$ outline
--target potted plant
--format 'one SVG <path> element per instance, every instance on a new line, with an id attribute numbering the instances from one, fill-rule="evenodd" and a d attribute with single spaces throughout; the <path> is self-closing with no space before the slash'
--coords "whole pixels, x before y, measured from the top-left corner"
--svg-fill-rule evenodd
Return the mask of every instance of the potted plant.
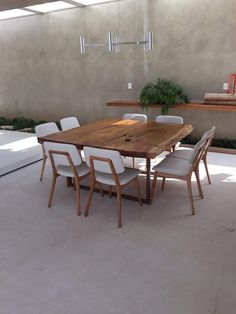
<path id="1" fill-rule="evenodd" d="M 149 105 L 154 104 L 161 104 L 161 114 L 168 114 L 170 108 L 175 106 L 176 104 L 187 103 L 189 100 L 182 87 L 169 80 L 163 79 L 158 79 L 156 83 L 147 83 L 142 90 L 140 94 L 140 106 L 144 109 L 148 109 Z"/>

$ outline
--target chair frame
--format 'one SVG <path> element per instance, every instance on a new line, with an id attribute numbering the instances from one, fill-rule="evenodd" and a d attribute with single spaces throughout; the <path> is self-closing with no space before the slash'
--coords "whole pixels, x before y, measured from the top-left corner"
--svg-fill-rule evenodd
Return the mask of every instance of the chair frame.
<path id="1" fill-rule="evenodd" d="M 61 155 L 65 156 L 67 158 L 70 167 L 74 176 L 75 188 L 76 194 L 77 214 L 79 216 L 81 215 L 80 198 L 80 183 L 82 179 L 88 175 L 89 174 L 87 174 L 83 176 L 79 176 L 76 170 L 75 166 L 69 153 L 65 151 L 49 150 L 48 152 L 52 167 L 53 172 L 52 174 L 53 176 L 51 188 L 49 196 L 48 205 L 49 209 L 51 207 L 52 201 L 53 196 L 55 188 L 57 178 L 61 175 L 59 174 L 58 174 L 53 156 L 54 154 Z"/>
<path id="2" fill-rule="evenodd" d="M 184 181 L 186 181 L 187 185 L 190 202 L 191 205 L 192 215 L 195 215 L 195 209 L 193 199 L 192 186 L 191 181 L 193 171 L 195 174 L 198 188 L 199 194 L 202 200 L 204 198 L 203 193 L 201 186 L 199 174 L 199 164 L 201 160 L 206 148 L 208 144 L 208 140 L 206 140 L 206 143 L 204 143 L 203 147 L 201 147 L 195 158 L 195 159 L 186 176 L 171 175 L 171 174 L 155 171 L 152 186 L 151 199 L 153 199 L 154 192 L 156 187 L 157 177 L 162 177 L 162 186 L 161 190 L 163 191 L 164 190 L 165 180 L 167 178 L 172 178 Z"/>
<path id="3" fill-rule="evenodd" d="M 117 210 L 118 224 L 118 228 L 122 228 L 122 218 L 121 197 L 121 188 L 126 185 L 133 181 L 137 182 L 136 183 L 138 193 L 138 197 L 140 206 L 142 206 L 142 201 L 138 178 L 136 177 L 127 183 L 123 185 L 120 184 L 119 181 L 118 177 L 113 164 L 112 160 L 108 158 L 97 157 L 95 156 L 91 156 L 89 157 L 90 163 L 90 170 L 91 178 L 90 189 L 87 202 L 85 209 L 85 217 L 87 217 L 89 213 L 90 204 L 91 204 L 92 197 L 96 183 L 100 183 L 96 180 L 94 165 L 94 161 L 97 161 L 106 162 L 109 164 L 111 171 L 112 177 L 115 183 L 117 200 Z M 110 187 L 109 193 L 109 197 L 111 197 L 111 189 Z"/>
<path id="4" fill-rule="evenodd" d="M 45 169 L 46 163 L 48 157 L 45 151 L 45 149 L 43 145 L 43 143 L 41 144 L 43 157 L 42 163 L 40 175 L 40 181 L 42 181 Z"/>
<path id="5" fill-rule="evenodd" d="M 205 168 L 207 176 L 208 182 L 210 184 L 211 184 L 211 180 L 210 178 L 207 162 L 207 154 L 208 152 L 214 137 L 214 132 L 209 139 L 208 138 L 207 143 L 202 155 L 201 160 L 203 161 Z"/>
<path id="6" fill-rule="evenodd" d="M 45 150 L 43 143 L 41 143 L 42 153 L 43 157 L 41 169 L 40 174 L 40 181 L 42 181 L 45 169 L 47 158 L 48 160 L 48 157 Z M 42 126 L 48 124 L 52 124 L 56 125 L 56 123 L 54 122 L 49 122 L 39 125 L 36 126 L 35 129 L 39 126 Z M 52 132 L 45 134 L 46 135 L 52 134 Z M 57 127 L 57 132 L 61 131 Z M 38 139 L 41 136 L 37 136 Z M 37 135 L 37 132 L 36 133 Z"/>
<path id="7" fill-rule="evenodd" d="M 207 140 L 207 141 L 206 145 L 202 154 L 201 160 L 200 161 L 202 160 L 203 161 L 206 172 L 207 177 L 209 185 L 210 183 L 211 185 L 211 181 L 208 168 L 207 161 L 207 156 L 209 149 L 211 146 L 211 144 L 213 140 L 215 131 L 211 134 L 211 135 Z"/>

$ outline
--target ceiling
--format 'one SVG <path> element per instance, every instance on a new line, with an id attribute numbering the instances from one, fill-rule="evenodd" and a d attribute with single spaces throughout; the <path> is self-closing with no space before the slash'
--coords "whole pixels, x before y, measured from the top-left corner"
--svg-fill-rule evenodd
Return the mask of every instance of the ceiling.
<path id="1" fill-rule="evenodd" d="M 52 2 L 56 0 L 0 0 L 0 11 L 11 9 L 20 8 L 27 6 L 33 5 L 40 4 L 48 2 Z"/>
<path id="2" fill-rule="evenodd" d="M 53 2 L 57 0 L 0 0 L 0 11 L 12 9 L 18 8 L 22 8 L 28 6 L 40 4 L 48 2 Z M 111 2 L 116 1 L 118 0 L 104 0 L 104 2 Z M 74 0 L 65 0 L 65 1 L 69 2 L 73 4 L 73 1 Z M 78 5 L 78 3 L 74 3 L 74 4 Z"/>

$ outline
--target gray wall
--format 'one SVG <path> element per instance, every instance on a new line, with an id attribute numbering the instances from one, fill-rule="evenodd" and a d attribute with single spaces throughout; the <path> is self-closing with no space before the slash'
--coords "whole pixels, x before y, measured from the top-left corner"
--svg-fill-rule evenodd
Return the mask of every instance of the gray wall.
<path id="1" fill-rule="evenodd" d="M 9 117 L 24 116 L 38 119 L 55 120 L 68 115 L 77 115 L 83 124 L 100 118 L 118 116 L 132 109 L 108 108 L 104 105 L 108 99 L 137 99 L 141 89 L 146 82 L 162 77 L 172 79 L 183 86 L 192 100 L 201 100 L 205 92 L 221 92 L 223 83 L 227 80 L 228 74 L 235 71 L 236 49 L 235 30 L 236 22 L 235 18 L 236 0 L 215 0 L 213 5 L 211 0 L 188 1 L 184 0 L 126 0 L 117 2 L 35 16 L 4 21 L 0 21 L 0 115 Z M 170 113 L 183 115 L 186 121 L 193 124 L 195 135 L 200 135 L 202 131 L 216 124 L 218 137 L 236 138 L 236 112 L 224 112 L 181 110 L 174 110 Z M 122 47 L 119 54 L 110 54 L 102 48 L 87 49 L 86 55 L 80 55 L 78 39 L 81 34 L 90 42 L 104 42 L 107 33 L 119 34 L 122 40 L 137 40 L 142 38 L 144 33 L 149 30 L 154 32 L 154 50 L 144 54 L 142 47 L 132 46 Z M 157 108 L 147 111 L 150 119 L 160 112 Z M 127 90 L 127 84 L 130 80 L 133 84 L 133 90 Z"/>

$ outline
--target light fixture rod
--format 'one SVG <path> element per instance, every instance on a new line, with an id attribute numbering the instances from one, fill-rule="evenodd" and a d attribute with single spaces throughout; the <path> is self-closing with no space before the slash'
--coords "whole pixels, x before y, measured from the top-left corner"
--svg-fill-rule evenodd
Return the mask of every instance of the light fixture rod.
<path id="1" fill-rule="evenodd" d="M 108 32 L 108 40 L 105 44 L 99 43 L 85 43 L 85 40 L 83 36 L 80 36 L 80 50 L 81 54 L 85 54 L 85 47 L 107 47 L 109 52 L 113 52 L 113 47 L 115 47 L 115 52 L 119 52 L 121 50 L 119 49 L 121 45 L 144 45 L 144 51 L 149 51 L 153 49 L 153 34 L 154 33 L 150 32 L 144 36 L 144 40 L 136 41 L 120 41 L 119 36 L 115 36 L 113 42 L 112 34 Z"/>
<path id="2" fill-rule="evenodd" d="M 83 45 L 86 47 L 104 47 L 108 45 L 105 44 L 95 44 L 97 43 L 94 44 L 90 43 L 92 44 L 88 43 Z"/>
<path id="3" fill-rule="evenodd" d="M 125 41 L 123 42 L 115 42 L 113 43 L 114 47 L 116 45 L 135 45 L 146 44 L 149 42 L 145 41 Z"/>

